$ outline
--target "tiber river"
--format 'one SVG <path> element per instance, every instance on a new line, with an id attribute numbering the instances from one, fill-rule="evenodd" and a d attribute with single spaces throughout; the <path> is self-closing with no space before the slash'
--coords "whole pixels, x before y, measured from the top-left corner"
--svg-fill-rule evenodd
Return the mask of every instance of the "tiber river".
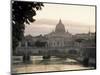
<path id="1" fill-rule="evenodd" d="M 66 71 L 71 70 L 77 70 L 88 69 L 92 69 L 92 67 L 83 67 L 80 63 L 75 60 L 67 58 L 68 59 L 63 59 L 55 57 L 51 57 L 51 59 L 49 60 L 44 60 L 43 61 L 42 56 L 32 56 L 31 58 L 32 62 L 29 64 L 22 64 L 24 63 L 14 64 L 12 66 L 12 73 L 24 73 L 37 72 L 41 72 L 56 71 L 63 71 L 68 70 Z"/>

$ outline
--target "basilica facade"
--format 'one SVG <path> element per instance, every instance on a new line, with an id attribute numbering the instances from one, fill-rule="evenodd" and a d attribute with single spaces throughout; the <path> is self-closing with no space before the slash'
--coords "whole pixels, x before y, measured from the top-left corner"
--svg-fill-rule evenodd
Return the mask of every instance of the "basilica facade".
<path id="1" fill-rule="evenodd" d="M 72 34 L 68 32 L 68 29 L 66 33 L 65 27 L 60 18 L 58 25 L 57 23 L 55 30 L 56 31 L 52 31 L 51 33 L 44 35 L 48 40 L 47 41 L 47 47 L 58 47 L 56 48 L 63 47 L 72 47 L 73 45 L 73 38 Z"/>

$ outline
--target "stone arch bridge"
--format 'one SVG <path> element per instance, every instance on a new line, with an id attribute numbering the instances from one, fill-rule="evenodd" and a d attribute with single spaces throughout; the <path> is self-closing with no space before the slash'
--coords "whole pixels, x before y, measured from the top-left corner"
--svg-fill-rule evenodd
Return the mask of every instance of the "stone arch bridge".
<path id="1" fill-rule="evenodd" d="M 59 47 L 55 48 L 57 47 L 52 48 L 46 47 L 48 48 L 42 47 L 44 48 L 30 47 L 17 47 L 16 50 L 16 55 L 19 56 L 23 56 L 24 59 L 23 60 L 25 59 L 25 60 L 29 61 L 30 60 L 30 56 L 43 56 L 43 59 L 48 59 L 52 56 L 54 56 L 62 58 L 68 58 L 77 59 L 75 58 L 79 57 L 80 54 L 79 49 L 80 48 L 73 47 L 75 48 L 68 47 L 70 48 L 66 47 L 64 47 L 60 48 L 62 47 L 58 48 Z M 24 58 L 28 58 L 28 60 L 27 59 Z"/>

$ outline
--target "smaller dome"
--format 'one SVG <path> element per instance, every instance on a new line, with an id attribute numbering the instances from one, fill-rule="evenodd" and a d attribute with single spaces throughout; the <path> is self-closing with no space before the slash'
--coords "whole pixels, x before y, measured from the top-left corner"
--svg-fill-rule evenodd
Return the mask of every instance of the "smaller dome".
<path id="1" fill-rule="evenodd" d="M 61 20 L 60 18 L 58 25 L 57 23 L 56 27 L 55 32 L 60 33 L 65 33 L 66 32 L 65 29 L 64 25 Z"/>

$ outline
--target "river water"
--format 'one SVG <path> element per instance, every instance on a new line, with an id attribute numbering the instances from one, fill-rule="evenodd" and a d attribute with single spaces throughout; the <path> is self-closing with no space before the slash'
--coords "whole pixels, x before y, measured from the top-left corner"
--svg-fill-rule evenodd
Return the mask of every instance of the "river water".
<path id="1" fill-rule="evenodd" d="M 92 67 L 83 67 L 80 63 L 75 60 L 67 58 L 65 59 L 55 57 L 51 57 L 51 59 L 49 60 L 44 60 L 43 61 L 42 56 L 32 56 L 31 59 L 32 60 L 30 64 L 25 64 L 21 63 L 15 64 L 12 65 L 12 73 L 23 73 L 38 72 L 42 72 L 57 71 L 63 71 L 67 70 L 65 71 L 72 70 L 79 70 L 88 69 L 92 69 Z"/>

